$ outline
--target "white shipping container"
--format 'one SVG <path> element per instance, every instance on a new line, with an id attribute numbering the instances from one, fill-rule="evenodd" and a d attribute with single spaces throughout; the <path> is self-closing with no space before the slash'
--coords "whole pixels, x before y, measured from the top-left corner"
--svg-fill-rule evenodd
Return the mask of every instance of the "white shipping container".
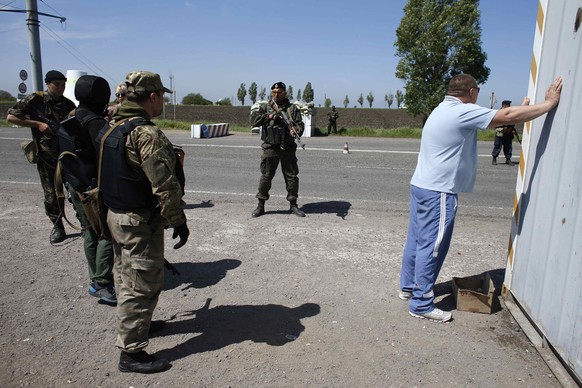
<path id="1" fill-rule="evenodd" d="M 582 381 L 582 130 L 582 0 L 539 0 L 528 95 L 535 103 L 543 101 L 546 89 L 556 76 L 562 76 L 564 83 L 561 100 L 558 108 L 525 125 L 514 203 L 514 209 L 503 295 L 511 294 L 545 338 L 577 377 Z"/>

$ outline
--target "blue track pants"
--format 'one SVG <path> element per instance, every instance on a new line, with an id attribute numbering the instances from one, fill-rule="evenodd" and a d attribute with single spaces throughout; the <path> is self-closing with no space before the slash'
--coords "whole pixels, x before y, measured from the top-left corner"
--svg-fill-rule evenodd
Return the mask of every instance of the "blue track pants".
<path id="1" fill-rule="evenodd" d="M 453 231 L 457 207 L 457 194 L 443 193 L 419 188 L 411 185 L 410 193 L 410 217 L 407 240 L 404 249 L 400 281 L 401 290 L 412 292 L 409 308 L 411 312 L 418 314 L 426 313 L 434 310 L 434 293 L 433 288 L 438 276 L 448 251 Z"/>

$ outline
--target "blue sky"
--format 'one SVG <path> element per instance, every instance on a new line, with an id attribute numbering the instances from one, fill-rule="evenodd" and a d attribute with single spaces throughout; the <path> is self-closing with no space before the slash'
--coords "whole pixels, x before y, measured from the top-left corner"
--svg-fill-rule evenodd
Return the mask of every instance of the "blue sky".
<path id="1" fill-rule="evenodd" d="M 41 50 L 43 62 L 43 74 L 50 70 L 80 70 L 105 77 L 113 87 L 124 79 L 127 72 L 140 69 L 158 72 L 169 87 L 172 74 L 179 103 L 185 94 L 196 92 L 213 101 L 229 96 L 237 106 L 236 93 L 242 82 L 248 86 L 254 82 L 269 89 L 273 82 L 282 81 L 293 86 L 294 95 L 310 81 L 315 91 L 315 103 L 323 105 L 324 97 L 329 97 L 335 105 L 342 106 L 346 94 L 354 107 L 359 94 L 374 93 L 374 108 L 385 107 L 384 95 L 404 89 L 404 83 L 394 75 L 398 59 L 395 55 L 395 31 L 403 14 L 405 0 L 317 1 L 198 0 L 178 1 L 129 0 L 119 1 L 38 0 L 38 11 L 66 17 L 66 24 L 61 24 L 57 19 L 41 16 Z M 482 86 L 478 103 L 487 107 L 492 92 L 496 94 L 498 108 L 502 99 L 508 99 L 518 103 L 527 94 L 538 0 L 518 0 L 500 1 L 484 0 L 480 3 L 482 36 L 482 46 L 488 57 L 486 64 L 491 70 L 489 80 Z M 28 34 L 24 14 L 0 12 L 0 89 L 17 96 L 20 69 L 30 72 Z M 0 0 L 0 10 L 25 9 L 25 0 Z M 28 92 L 32 91 L 32 79 L 26 81 Z M 251 105 L 247 96 L 245 105 Z"/>

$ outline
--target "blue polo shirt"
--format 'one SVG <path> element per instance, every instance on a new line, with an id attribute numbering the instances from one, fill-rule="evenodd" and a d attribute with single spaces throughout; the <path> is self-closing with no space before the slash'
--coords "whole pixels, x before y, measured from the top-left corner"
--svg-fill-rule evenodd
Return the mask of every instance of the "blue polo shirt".
<path id="1" fill-rule="evenodd" d="M 481 107 L 475 104 L 461 102 L 457 97 L 446 96 L 444 100 L 435 108 L 428 118 L 423 128 L 420 150 L 416 168 L 410 184 L 424 189 L 455 194 L 461 192 L 472 192 L 475 184 L 477 160 L 477 130 L 487 128 L 497 112 L 496 110 Z"/>

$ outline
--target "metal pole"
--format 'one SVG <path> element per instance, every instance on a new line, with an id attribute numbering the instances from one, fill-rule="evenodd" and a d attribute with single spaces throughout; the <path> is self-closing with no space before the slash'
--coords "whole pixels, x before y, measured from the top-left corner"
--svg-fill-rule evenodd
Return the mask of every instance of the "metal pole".
<path id="1" fill-rule="evenodd" d="M 173 108 L 173 119 L 175 122 L 176 118 L 176 92 L 173 85 L 173 79 L 174 77 L 171 73 L 170 75 L 170 88 L 172 91 L 173 92 L 171 97 L 170 97 L 172 102 Z"/>
<path id="2" fill-rule="evenodd" d="M 494 109 L 493 108 L 496 102 L 495 95 L 495 94 L 493 91 L 490 98 L 490 109 Z"/>
<path id="3" fill-rule="evenodd" d="M 31 65 L 32 78 L 34 91 L 40 91 L 44 90 L 44 84 L 42 76 L 42 63 L 39 30 L 39 25 L 37 5 L 37 0 L 26 0 L 27 14 L 27 19 L 26 19 L 29 32 L 29 42 Z"/>

